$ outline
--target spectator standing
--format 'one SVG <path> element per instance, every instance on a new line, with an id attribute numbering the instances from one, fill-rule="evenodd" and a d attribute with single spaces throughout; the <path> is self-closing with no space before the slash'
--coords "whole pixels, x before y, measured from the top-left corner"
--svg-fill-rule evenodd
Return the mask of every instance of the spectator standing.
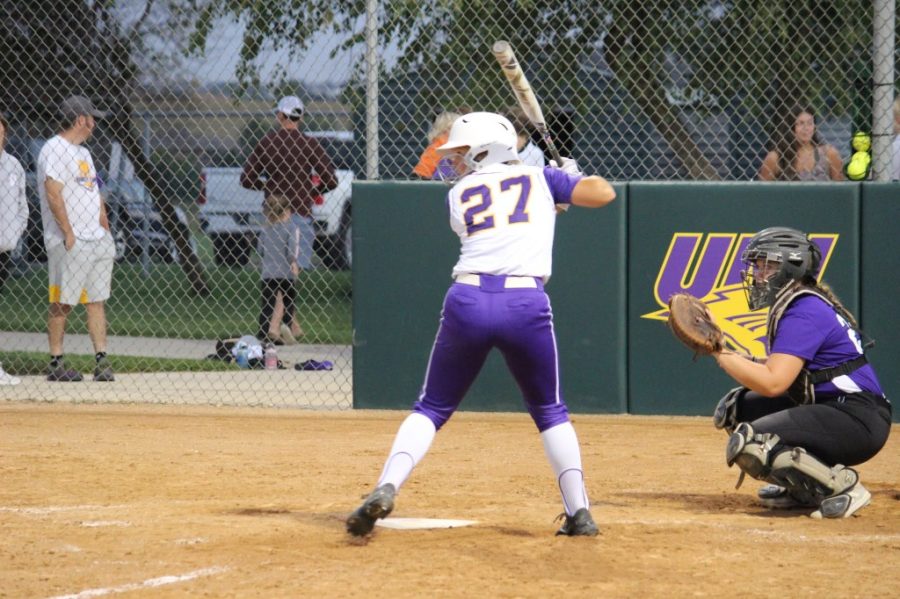
<path id="1" fill-rule="evenodd" d="M 110 297 L 111 281 L 115 250 L 104 203 L 100 194 L 97 173 L 90 153 L 82 144 L 91 136 L 98 118 L 104 118 L 106 113 L 96 109 L 87 97 L 72 95 L 61 104 L 62 132 L 47 141 L 40 151 L 37 162 L 37 184 L 41 200 L 44 239 L 48 257 L 49 281 L 49 302 L 48 329 L 50 360 L 47 380 L 59 382 L 75 382 L 83 380 L 81 373 L 68 368 L 63 359 L 63 341 L 67 317 L 75 304 L 85 304 L 89 334 L 95 351 L 94 381 L 110 382 L 115 379 L 106 352 L 106 331 L 105 300 Z"/>
<path id="2" fill-rule="evenodd" d="M 264 191 L 265 197 L 276 194 L 286 197 L 291 203 L 293 225 L 298 229 L 299 241 L 297 261 L 299 270 L 308 269 L 312 266 L 313 241 L 315 237 L 311 211 L 316 196 L 336 188 L 338 184 L 336 173 L 330 158 L 317 140 L 305 134 L 300 129 L 304 112 L 304 103 L 297 96 L 287 96 L 280 99 L 275 109 L 275 115 L 278 127 L 264 136 L 258 143 L 247 160 L 240 177 L 240 184 L 245 188 Z M 296 316 L 285 313 L 285 319 L 293 323 L 291 332 L 295 335 L 302 334 Z M 283 310 L 283 302 L 277 302 L 276 311 Z"/>
<path id="3" fill-rule="evenodd" d="M 895 98 L 893 105 L 893 111 L 894 123 L 893 128 L 895 136 L 892 146 L 892 161 L 891 178 L 894 180 L 900 180 L 900 96 Z"/>
<path id="4" fill-rule="evenodd" d="M 444 111 L 437 115 L 428 133 L 429 144 L 421 155 L 419 161 L 413 169 L 413 173 L 422 179 L 431 180 L 439 177 L 438 167 L 442 157 L 438 153 L 436 148 L 447 141 L 450 129 L 453 123 L 461 114 L 451 111 Z"/>
<path id="5" fill-rule="evenodd" d="M 507 117 L 513 124 L 516 130 L 517 136 L 517 149 L 520 161 L 525 165 L 543 168 L 546 164 L 546 160 L 543 153 L 537 145 L 532 142 L 531 135 L 532 127 L 523 110 L 517 106 L 513 106 L 507 109 Z"/>
<path id="6" fill-rule="evenodd" d="M 299 271 L 297 260 L 299 241 L 299 231 L 291 221 L 291 202 L 284 196 L 274 194 L 266 197 L 263 207 L 263 214 L 267 221 L 260 234 L 259 249 L 261 256 L 261 306 L 258 337 L 263 343 L 270 342 L 279 345 L 283 343 L 279 335 L 280 319 L 272 319 L 279 294 L 283 300 L 284 314 L 291 322 L 294 318 L 295 281 Z"/>
<path id="7" fill-rule="evenodd" d="M 762 181 L 813 181 L 844 180 L 842 160 L 837 150 L 831 145 L 824 142 L 816 129 L 815 114 L 811 108 L 799 106 L 793 108 L 783 120 L 777 129 L 769 151 L 764 160 L 757 177 Z"/>
<path id="8" fill-rule="evenodd" d="M 0 293 L 2 293 L 11 265 L 11 253 L 16 247 L 26 227 L 28 219 L 28 207 L 26 199 L 26 182 L 24 170 L 17 159 L 5 151 L 5 145 L 9 125 L 4 115 L 0 113 L 0 214 L 2 218 L 0 222 Z M 2 369 L 0 369 L 0 378 L 2 378 Z"/>

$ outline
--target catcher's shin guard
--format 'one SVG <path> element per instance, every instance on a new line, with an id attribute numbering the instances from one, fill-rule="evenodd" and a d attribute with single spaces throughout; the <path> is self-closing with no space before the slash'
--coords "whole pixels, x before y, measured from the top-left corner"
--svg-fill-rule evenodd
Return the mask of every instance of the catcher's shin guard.
<path id="1" fill-rule="evenodd" d="M 779 445 L 780 437 L 770 433 L 754 433 L 752 426 L 741 422 L 730 437 L 726 451 L 726 460 L 729 466 L 737 464 L 742 471 L 737 486 L 741 484 L 745 475 L 784 487 L 801 504 L 823 505 L 824 501 L 832 500 L 824 511 L 829 513 L 828 517 L 840 517 L 840 515 L 829 515 L 845 509 L 850 501 L 845 502 L 837 497 L 847 494 L 858 482 L 858 475 L 854 469 L 838 464 L 830 468 L 800 447 L 788 448 Z"/>
<path id="2" fill-rule="evenodd" d="M 846 504 L 839 498 L 856 486 L 859 480 L 858 474 L 854 469 L 838 464 L 830 468 L 802 448 L 796 447 L 779 454 L 773 459 L 769 482 L 782 485 L 789 489 L 793 496 L 807 503 L 814 503 L 824 508 L 828 504 L 826 511 L 830 514 L 835 513 L 826 517 L 840 517 L 837 513 L 845 511 L 849 503 L 849 495 Z"/>
<path id="3" fill-rule="evenodd" d="M 777 435 L 769 433 L 756 434 L 749 423 L 740 423 L 729 438 L 726 448 L 726 462 L 729 467 L 737 464 L 741 470 L 741 474 L 735 488 L 739 488 L 743 481 L 745 473 L 758 480 L 766 480 L 771 470 L 769 466 L 769 455 L 781 439 Z"/>

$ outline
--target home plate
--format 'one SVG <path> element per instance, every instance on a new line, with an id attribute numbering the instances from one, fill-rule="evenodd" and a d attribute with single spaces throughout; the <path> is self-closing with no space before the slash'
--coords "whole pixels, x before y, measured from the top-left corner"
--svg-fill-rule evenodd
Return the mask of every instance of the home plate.
<path id="1" fill-rule="evenodd" d="M 394 517 L 376 521 L 376 525 L 384 528 L 405 530 L 420 529 L 441 529 L 463 527 L 477 524 L 478 521 L 454 519 L 407 518 L 401 518 Z"/>

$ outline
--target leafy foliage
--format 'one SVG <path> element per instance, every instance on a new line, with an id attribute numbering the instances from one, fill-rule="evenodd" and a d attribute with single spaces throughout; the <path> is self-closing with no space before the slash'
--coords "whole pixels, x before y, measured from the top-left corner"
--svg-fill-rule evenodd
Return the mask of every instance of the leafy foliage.
<path id="1" fill-rule="evenodd" d="M 611 72 L 634 102 L 629 111 L 642 114 L 655 125 L 697 178 L 713 178 L 714 173 L 694 144 L 677 99 L 688 99 L 694 109 L 717 110 L 736 105 L 758 118 L 777 114 L 799 101 L 842 113 L 852 106 L 858 54 L 870 51 L 871 6 L 863 0 L 776 2 L 764 3 L 748 0 L 650 0 L 646 2 L 614 0 L 600 4 L 583 0 L 511 0 L 485 1 L 435 0 L 386 0 L 377 4 L 382 47 L 396 48 L 397 60 L 385 66 L 396 85 L 419 84 L 417 104 L 421 120 L 431 119 L 436 107 L 465 105 L 497 109 L 511 103 L 509 93 L 500 82 L 489 49 L 495 39 L 510 40 L 546 104 L 567 104 L 585 116 L 605 99 L 591 92 L 591 79 Z M 274 0 L 254 2 L 229 0 L 208 3 L 201 12 L 192 40 L 192 50 L 201 52 L 213 21 L 227 15 L 247 23 L 238 75 L 253 83 L 254 60 L 265 45 L 298 53 L 306 50 L 315 32 L 330 32 L 347 37 L 340 50 L 364 47 L 366 0 L 341 3 L 338 11 L 329 0 Z M 360 60 L 358 74 L 366 67 Z"/>

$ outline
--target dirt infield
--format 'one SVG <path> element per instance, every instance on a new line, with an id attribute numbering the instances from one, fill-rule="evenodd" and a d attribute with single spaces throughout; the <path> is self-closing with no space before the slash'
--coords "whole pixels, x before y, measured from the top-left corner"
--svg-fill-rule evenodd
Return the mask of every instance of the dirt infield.
<path id="1" fill-rule="evenodd" d="M 352 542 L 343 531 L 343 519 L 375 481 L 403 412 L 318 412 L 290 410 L 119 405 L 106 406 L 0 402 L 0 597 L 94 597 L 124 593 L 144 597 L 655 597 L 786 596 L 896 597 L 900 586 L 900 439 L 896 431 L 881 454 L 859 469 L 874 501 L 854 519 L 816 522 L 798 511 L 770 512 L 755 505 L 756 480 L 734 492 L 737 471 L 724 466 L 725 437 L 704 418 L 609 416 L 575 416 L 595 518 L 603 533 L 597 538 L 554 537 L 561 503 L 539 439 L 527 415 L 460 413 L 447 425 L 399 497 L 394 517 L 476 519 L 476 526 L 447 530 L 377 530 L 369 543 Z"/>

